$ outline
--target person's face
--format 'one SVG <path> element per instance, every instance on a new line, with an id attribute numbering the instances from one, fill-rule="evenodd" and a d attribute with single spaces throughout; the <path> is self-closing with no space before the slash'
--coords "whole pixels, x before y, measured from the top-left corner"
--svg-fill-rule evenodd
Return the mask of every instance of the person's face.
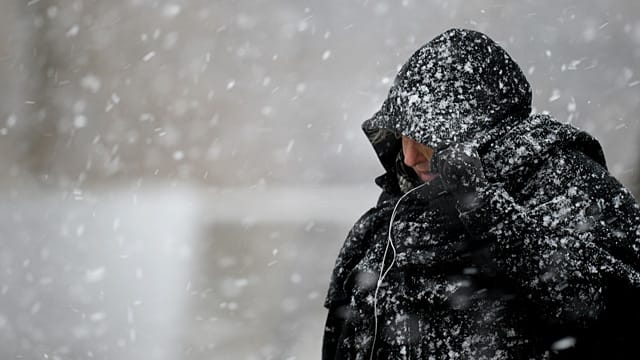
<path id="1" fill-rule="evenodd" d="M 412 168 L 422 181 L 428 182 L 438 176 L 430 172 L 430 162 L 434 153 L 433 149 L 425 145 L 421 144 L 406 136 L 402 136 L 402 147 L 404 158 L 404 163 L 408 166 Z"/>

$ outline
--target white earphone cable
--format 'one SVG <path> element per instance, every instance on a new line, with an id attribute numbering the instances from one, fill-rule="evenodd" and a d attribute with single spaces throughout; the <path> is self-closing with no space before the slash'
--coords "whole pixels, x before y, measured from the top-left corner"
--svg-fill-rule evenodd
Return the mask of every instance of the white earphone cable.
<path id="1" fill-rule="evenodd" d="M 409 191 L 399 198 L 394 207 L 390 220 L 388 230 L 388 237 L 387 242 L 381 263 L 379 276 L 374 294 L 373 304 L 374 306 L 374 335 L 372 341 L 370 356 L 370 360 L 374 359 L 373 358 L 377 335 L 378 327 L 378 322 L 377 315 L 378 317 L 377 305 L 378 293 L 382 282 L 395 263 L 396 257 L 397 255 L 395 245 L 393 244 L 392 231 L 392 227 L 396 214 L 397 209 L 400 203 L 406 196 L 429 183 L 424 183 Z M 385 262 L 390 246 L 393 252 L 393 257 L 391 263 L 385 271 Z"/>

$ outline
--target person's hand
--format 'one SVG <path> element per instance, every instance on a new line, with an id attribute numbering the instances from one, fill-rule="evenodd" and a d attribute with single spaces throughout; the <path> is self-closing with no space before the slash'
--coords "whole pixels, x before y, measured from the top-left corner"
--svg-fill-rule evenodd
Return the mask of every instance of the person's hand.
<path id="1" fill-rule="evenodd" d="M 457 200 L 459 210 L 464 211 L 472 209 L 478 206 L 477 195 L 488 183 L 484 173 L 482 163 L 476 149 L 472 144 L 466 143 L 458 143 L 437 152 L 431 160 L 432 172 L 438 173 L 445 188 L 455 196 Z"/>

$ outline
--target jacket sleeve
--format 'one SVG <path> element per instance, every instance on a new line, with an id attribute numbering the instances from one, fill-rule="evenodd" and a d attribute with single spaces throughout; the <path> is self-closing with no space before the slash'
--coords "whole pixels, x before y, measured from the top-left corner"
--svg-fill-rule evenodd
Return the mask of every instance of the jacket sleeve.
<path id="1" fill-rule="evenodd" d="M 607 170 L 581 153 L 566 151 L 550 157 L 542 167 L 527 183 L 522 191 L 528 195 L 518 202 L 497 182 L 478 193 L 479 206 L 460 215 L 462 222 L 475 239 L 487 239 L 495 273 L 505 277 L 540 310 L 540 316 L 553 323 L 576 324 L 581 327 L 592 321 L 599 319 L 607 305 L 608 286 L 614 282 L 637 288 L 640 283 L 638 249 L 640 245 L 640 212 L 636 202 L 627 190 L 608 174 Z"/>

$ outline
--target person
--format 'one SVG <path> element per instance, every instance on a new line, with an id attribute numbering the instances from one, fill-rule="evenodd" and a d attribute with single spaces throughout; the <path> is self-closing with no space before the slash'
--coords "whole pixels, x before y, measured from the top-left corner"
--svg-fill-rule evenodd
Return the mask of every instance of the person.
<path id="1" fill-rule="evenodd" d="M 626 359 L 640 356 L 635 343 L 640 337 L 640 252 L 640 208 L 629 191 L 608 173 L 601 145 L 592 135 L 542 114 L 531 114 L 532 90 L 520 68 L 505 50 L 481 32 L 453 28 L 434 38 L 414 53 L 399 72 L 381 109 L 362 126 L 386 172 L 375 180 L 382 190 L 376 206 L 365 213 L 350 231 L 337 258 L 325 303 L 328 313 L 323 340 L 322 359 Z"/>

